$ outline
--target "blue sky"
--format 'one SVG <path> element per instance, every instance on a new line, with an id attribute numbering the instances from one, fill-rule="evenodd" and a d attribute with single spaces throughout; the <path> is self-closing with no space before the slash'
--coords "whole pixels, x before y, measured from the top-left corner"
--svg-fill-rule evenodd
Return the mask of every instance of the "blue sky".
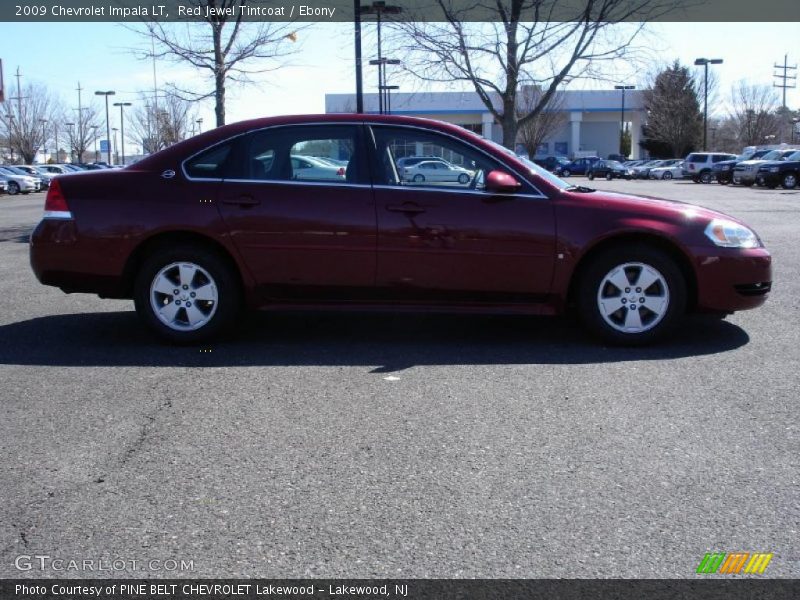
<path id="1" fill-rule="evenodd" d="M 138 59 L 130 48 L 143 45 L 143 39 L 121 25 L 108 23 L 1 23 L 0 28 L 0 56 L 3 60 L 6 87 L 16 95 L 15 69 L 19 66 L 25 83 L 35 81 L 45 83 L 67 103 L 77 106 L 77 86 L 80 81 L 87 101 L 96 101 L 93 92 L 100 89 L 116 89 L 115 101 L 139 101 L 138 90 L 153 89 L 152 62 Z M 297 113 L 324 112 L 324 93 L 345 93 L 354 91 L 352 25 L 328 22 L 300 32 L 296 54 L 288 67 L 261 76 L 255 84 L 230 87 L 227 110 L 229 122 L 253 117 Z M 725 64 L 713 67 L 718 76 L 721 96 L 725 96 L 736 81 L 744 78 L 753 83 L 772 84 L 773 63 L 782 61 L 787 52 L 790 64 L 796 64 L 800 56 L 800 27 L 794 23 L 660 23 L 651 26 L 651 34 L 644 39 L 661 61 L 670 62 L 675 59 L 691 66 L 696 57 L 723 58 Z M 157 76 L 160 85 L 169 80 L 183 82 L 192 81 L 193 73 L 184 66 L 158 63 Z M 213 105 L 208 101 L 197 107 L 206 124 L 213 123 Z M 800 105 L 800 93 L 790 89 L 786 103 L 795 109 Z M 365 71 L 365 91 L 371 92 L 376 76 L 368 67 Z M 364 47 L 365 59 L 375 54 L 369 30 Z M 624 79 L 635 83 L 639 75 L 630 71 Z M 579 87 L 599 88 L 611 86 L 585 83 Z M 615 66 L 623 72 L 629 67 L 622 63 Z M 374 25 L 366 24 L 365 30 L 374 29 Z"/>

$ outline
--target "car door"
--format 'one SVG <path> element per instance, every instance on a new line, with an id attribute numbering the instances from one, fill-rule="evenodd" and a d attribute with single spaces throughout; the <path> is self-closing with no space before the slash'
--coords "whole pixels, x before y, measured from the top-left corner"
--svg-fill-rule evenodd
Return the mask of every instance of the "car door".
<path id="1" fill-rule="evenodd" d="M 486 191 L 482 183 L 487 172 L 497 169 L 508 171 L 499 161 L 451 136 L 412 127 L 373 125 L 375 194 L 378 217 L 378 243 L 377 286 L 414 300 L 457 300 L 461 301 L 532 300 L 544 297 L 550 290 L 554 261 L 555 229 L 553 208 L 548 198 L 526 182 L 518 194 L 497 194 Z M 426 154 L 433 153 L 474 173 L 471 182 L 465 185 L 453 181 L 448 184 L 404 180 L 398 176 L 395 161 L 402 152 L 423 145 Z"/>
<path id="2" fill-rule="evenodd" d="M 364 151 L 361 125 L 349 123 L 274 127 L 250 133 L 241 139 L 234 150 L 218 195 L 219 209 L 229 229 L 231 238 L 257 281 L 263 296 L 268 298 L 315 299 L 353 298 L 373 290 L 375 281 L 377 233 L 375 207 Z M 308 169 L 303 159 L 295 161 L 292 155 L 319 156 L 347 160 L 346 176 L 333 178 L 326 172 L 315 178 L 313 165 Z"/>

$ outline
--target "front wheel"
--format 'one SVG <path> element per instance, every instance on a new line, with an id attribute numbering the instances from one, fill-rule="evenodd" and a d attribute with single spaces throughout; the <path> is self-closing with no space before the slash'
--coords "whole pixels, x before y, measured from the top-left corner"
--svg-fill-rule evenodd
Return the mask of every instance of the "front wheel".
<path id="1" fill-rule="evenodd" d="M 701 183 L 706 184 L 711 183 L 712 179 L 712 174 L 711 172 L 706 170 L 700 173 L 699 179 Z"/>
<path id="2" fill-rule="evenodd" d="M 137 312 L 146 325 L 162 338 L 173 343 L 195 343 L 213 338 L 232 325 L 239 311 L 241 303 L 241 292 L 239 283 L 232 269 L 225 260 L 213 251 L 199 246 L 185 245 L 159 249 L 148 257 L 140 269 L 135 282 L 134 299 Z"/>
<path id="3" fill-rule="evenodd" d="M 470 177 L 465 173 L 463 173 L 458 176 L 458 183 L 463 184 L 461 185 L 466 184 L 470 181 Z"/>
<path id="4" fill-rule="evenodd" d="M 656 249 L 644 245 L 630 248 L 621 247 L 612 249 L 596 257 L 583 272 L 578 288 L 578 306 L 581 319 L 589 330 L 608 342 L 623 345 L 641 345 L 650 343 L 668 334 L 686 310 L 686 284 L 680 269 L 668 255 Z"/>
<path id="5" fill-rule="evenodd" d="M 668 171 L 665 171 L 662 177 L 662 179 L 668 180 L 671 180 L 673 177 L 672 173 Z"/>
<path id="6" fill-rule="evenodd" d="M 571 171 L 568 169 L 562 169 L 561 172 L 561 176 L 564 177 L 568 177 L 571 175 Z"/>
<path id="7" fill-rule="evenodd" d="M 589 180 L 593 180 L 594 178 L 594 172 L 589 172 L 587 176 Z"/>
<path id="8" fill-rule="evenodd" d="M 425 181 L 425 177 L 424 176 L 420 174 L 416 174 L 413 178 L 413 182 L 420 183 Z"/>
<path id="9" fill-rule="evenodd" d="M 606 180 L 610 181 L 613 179 L 613 175 L 611 172 L 607 172 L 605 177 L 606 179 Z"/>
<path id="10" fill-rule="evenodd" d="M 15 195 L 19 193 L 20 193 L 20 188 L 18 184 L 14 181 L 9 181 L 7 185 L 7 191 L 9 195 Z"/>
<path id="11" fill-rule="evenodd" d="M 782 180 L 782 187 L 786 189 L 794 189 L 797 185 L 797 173 L 787 173 Z"/>

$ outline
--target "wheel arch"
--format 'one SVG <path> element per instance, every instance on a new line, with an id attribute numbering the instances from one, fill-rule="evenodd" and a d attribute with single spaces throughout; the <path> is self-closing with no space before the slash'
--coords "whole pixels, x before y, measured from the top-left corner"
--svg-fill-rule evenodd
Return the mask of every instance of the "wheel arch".
<path id="1" fill-rule="evenodd" d="M 137 272 L 147 257 L 160 248 L 178 244 L 189 244 L 204 247 L 212 250 L 228 263 L 235 275 L 242 293 L 246 291 L 245 276 L 240 265 L 229 249 L 213 237 L 190 230 L 176 230 L 159 232 L 141 241 L 130 254 L 124 267 L 122 280 L 124 292 L 132 298 Z"/>
<path id="2" fill-rule="evenodd" d="M 567 304 L 571 307 L 575 305 L 577 292 L 580 280 L 587 267 L 595 257 L 615 247 L 635 245 L 645 245 L 662 251 L 675 261 L 685 280 L 687 296 L 687 312 L 693 310 L 697 304 L 698 286 L 696 274 L 689 257 L 675 242 L 659 234 L 641 231 L 642 232 L 625 232 L 601 239 L 592 245 L 581 255 L 570 276 L 567 295 Z"/>

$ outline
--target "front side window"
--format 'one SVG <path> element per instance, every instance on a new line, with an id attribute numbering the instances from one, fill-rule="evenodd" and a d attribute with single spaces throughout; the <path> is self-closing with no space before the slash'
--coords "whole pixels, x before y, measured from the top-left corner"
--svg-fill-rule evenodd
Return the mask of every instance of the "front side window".
<path id="1" fill-rule="evenodd" d="M 245 179 L 261 181 L 295 181 L 332 184 L 351 183 L 364 183 L 367 176 L 357 149 L 359 143 L 357 126 L 345 125 L 276 127 L 251 134 L 245 144 L 244 161 Z"/>
<path id="2" fill-rule="evenodd" d="M 228 159 L 231 155 L 232 143 L 228 142 L 215 146 L 201 153 L 188 161 L 185 166 L 186 173 L 189 177 L 194 178 L 218 179 L 224 177 L 226 166 Z"/>
<path id="3" fill-rule="evenodd" d="M 377 182 L 384 185 L 477 190 L 484 190 L 485 173 L 499 167 L 496 163 L 481 153 L 450 137 L 421 130 L 379 126 L 374 126 L 373 130 L 377 149 Z M 430 159 L 417 162 L 401 160 L 407 157 L 424 155 Z"/>

